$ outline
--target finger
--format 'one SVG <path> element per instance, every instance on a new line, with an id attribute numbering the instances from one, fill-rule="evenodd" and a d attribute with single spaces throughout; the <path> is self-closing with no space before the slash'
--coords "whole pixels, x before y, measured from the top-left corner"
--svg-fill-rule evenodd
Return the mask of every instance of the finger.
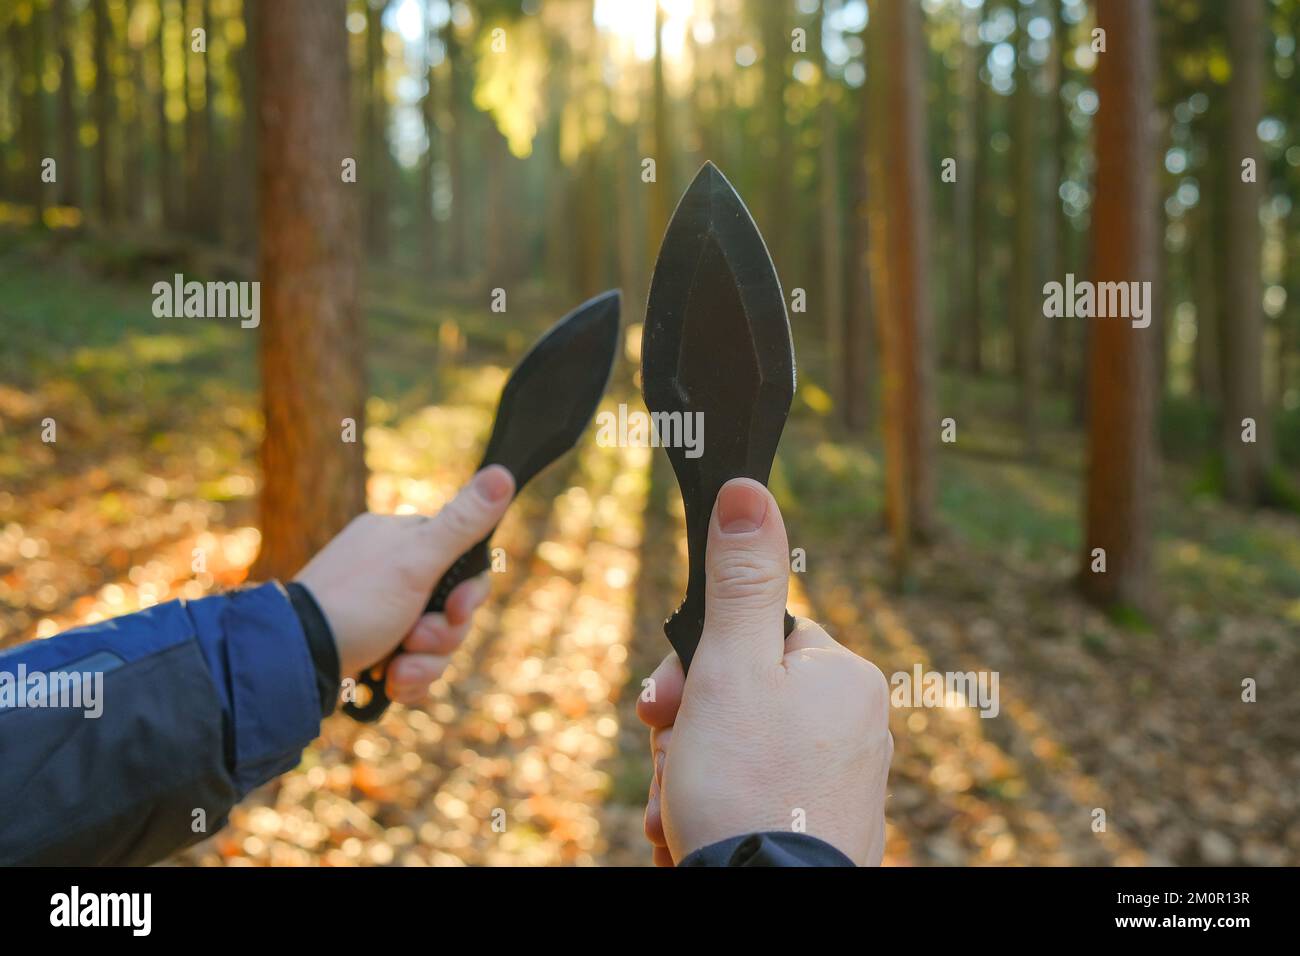
<path id="1" fill-rule="evenodd" d="M 473 613 L 486 599 L 490 591 L 490 586 L 485 574 L 458 584 L 449 595 L 444 606 L 444 612 L 451 625 L 460 625 L 468 622 Z"/>
<path id="2" fill-rule="evenodd" d="M 666 838 L 663 827 L 661 808 L 661 789 L 657 780 L 652 777 L 647 803 L 643 827 L 646 838 L 654 846 L 659 847 L 666 846 Z"/>
<path id="3" fill-rule="evenodd" d="M 488 535 L 501 519 L 512 498 L 515 486 L 513 477 L 508 470 L 498 464 L 483 469 L 445 506 L 430 520 L 420 524 L 436 566 L 437 576 L 441 576 L 459 556 Z"/>
<path id="4" fill-rule="evenodd" d="M 652 728 L 671 726 L 675 721 L 681 702 L 685 679 L 680 661 L 675 652 L 670 652 L 652 674 L 637 700 L 636 711 L 640 721 Z"/>
<path id="5" fill-rule="evenodd" d="M 787 596 L 789 569 L 786 531 L 778 508 L 769 491 L 757 481 L 745 478 L 729 481 L 719 492 L 710 523 L 706 557 L 705 625 L 695 662 L 721 664 L 732 674 L 738 661 L 766 664 L 779 663 L 784 652 L 784 610 Z"/>
<path id="6" fill-rule="evenodd" d="M 666 846 L 655 846 L 653 853 L 653 861 L 655 866 L 660 867 L 674 867 L 675 865 L 670 852 Z"/>
<path id="7" fill-rule="evenodd" d="M 651 731 L 651 749 L 653 760 L 653 769 L 656 780 L 662 785 L 662 775 L 674 728 L 670 726 L 665 728 L 656 728 Z"/>
<path id="8" fill-rule="evenodd" d="M 463 641 L 469 630 L 469 621 L 456 626 L 452 625 L 444 613 L 432 612 L 423 615 L 401 644 L 404 651 L 442 655 L 446 655 L 455 651 Z"/>
<path id="9" fill-rule="evenodd" d="M 841 648 L 840 644 L 825 631 L 821 626 L 806 618 L 799 617 L 795 619 L 795 628 L 785 640 L 785 650 L 787 654 L 794 651 L 816 648 L 821 649 L 832 649 Z"/>
<path id="10" fill-rule="evenodd" d="M 386 688 L 389 698 L 407 705 L 421 702 L 427 694 L 429 685 L 442 676 L 448 666 L 449 657 L 424 654 L 400 654 L 390 665 L 386 679 Z"/>

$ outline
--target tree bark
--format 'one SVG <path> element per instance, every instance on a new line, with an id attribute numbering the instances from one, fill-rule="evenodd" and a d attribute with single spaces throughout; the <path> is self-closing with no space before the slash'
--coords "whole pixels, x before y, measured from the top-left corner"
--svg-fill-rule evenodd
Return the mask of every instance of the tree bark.
<path id="1" fill-rule="evenodd" d="M 670 141 L 668 110 L 662 44 L 664 21 L 662 4 L 655 0 L 655 43 L 652 63 L 653 103 L 652 125 L 655 168 L 655 182 L 651 193 L 648 232 L 649 248 L 657 249 L 664 236 L 675 199 L 674 144 Z"/>
<path id="2" fill-rule="evenodd" d="M 972 358 L 978 349 L 979 305 L 978 297 L 977 252 L 980 240 L 977 233 L 976 192 L 979 153 L 976 102 L 979 97 L 979 70 L 982 48 L 978 38 L 978 12 L 961 6 L 958 45 L 961 59 L 957 69 L 957 108 L 955 113 L 956 181 L 953 185 L 952 244 L 949 304 L 950 328 L 955 367 L 967 370 L 978 363 Z"/>
<path id="3" fill-rule="evenodd" d="M 1016 196 L 1015 234 L 1012 305 L 1012 325 L 1016 373 L 1019 381 L 1019 406 L 1026 456 L 1036 458 L 1039 452 L 1038 409 L 1042 362 L 1041 333 L 1043 324 L 1040 262 L 1039 258 L 1041 197 L 1038 188 L 1038 147 L 1035 114 L 1039 105 L 1032 87 L 1032 76 L 1029 68 L 1027 27 L 1033 11 L 1021 7 L 1018 14 L 1014 104 L 1014 135 Z"/>
<path id="4" fill-rule="evenodd" d="M 43 9 L 34 5 L 30 10 L 26 28 L 22 30 L 16 16 L 10 25 L 15 41 L 15 52 L 20 54 L 21 74 L 14 78 L 20 87 L 21 111 L 21 137 L 25 183 L 22 196 L 34 205 L 37 225 L 44 225 L 43 213 L 51 194 L 48 185 L 41 180 L 41 164 L 46 155 L 42 75 L 44 70 L 45 24 Z"/>
<path id="5" fill-rule="evenodd" d="M 344 0 L 278 0 L 257 5 L 257 66 L 260 79 L 258 113 L 262 305 L 260 350 L 266 423 L 261 450 L 263 484 L 260 502 L 262 545 L 253 575 L 288 577 L 365 506 L 364 417 L 365 387 L 363 334 L 358 299 L 357 211 L 353 184 L 341 182 L 341 161 L 353 154 Z M 344 419 L 355 422 L 355 442 L 343 441 Z"/>
<path id="6" fill-rule="evenodd" d="M 828 5 L 823 0 L 820 15 L 811 28 L 815 39 L 815 51 L 821 71 L 821 85 L 819 108 L 820 143 L 819 156 L 819 204 L 822 299 L 821 305 L 825 318 L 825 340 L 828 359 L 828 387 L 837 407 L 843 407 L 848 400 L 842 360 L 837 353 L 844 336 L 844 259 L 839 172 L 838 134 L 834 100 L 830 96 L 829 62 L 822 47 L 821 36 Z"/>
<path id="7" fill-rule="evenodd" d="M 95 77 L 93 98 L 96 129 L 95 157 L 98 212 L 103 220 L 111 221 L 117 217 L 117 199 L 113 168 L 113 137 L 114 102 L 113 83 L 109 63 L 109 47 L 112 41 L 112 26 L 106 0 L 93 0 L 92 5 L 94 19 L 93 50 Z"/>
<path id="8" fill-rule="evenodd" d="M 924 94 L 921 78 L 923 43 L 919 6 L 911 3 L 881 4 L 868 29 L 872 62 L 880 65 L 868 86 L 874 119 L 867 151 L 869 167 L 868 200 L 871 207 L 871 276 L 882 357 L 883 419 L 886 453 L 886 512 L 893 542 L 895 567 L 900 576 L 908 574 L 913 544 L 926 542 L 934 532 L 934 462 L 938 423 L 934 415 L 934 380 L 928 276 L 929 254 L 930 176 L 925 143 Z"/>
<path id="9" fill-rule="evenodd" d="M 387 260 L 389 253 L 389 201 L 388 184 L 392 174 L 388 143 L 387 70 L 383 39 L 383 16 L 388 0 L 366 0 L 366 74 L 364 111 L 366 168 L 359 177 L 365 185 L 366 201 L 364 216 L 368 256 L 378 260 Z"/>
<path id="10" fill-rule="evenodd" d="M 1150 612 L 1152 606 L 1152 505 L 1155 470 L 1153 327 L 1135 329 L 1127 319 L 1113 317 L 1090 319 L 1088 450 L 1085 497 L 1085 549 L 1080 580 L 1084 595 L 1101 606 Z M 1100 105 L 1096 118 L 1096 199 L 1093 210 L 1093 279 L 1098 282 L 1151 281 L 1154 263 L 1153 172 L 1150 123 L 1154 80 L 1155 40 L 1151 0 L 1097 0 L 1098 25 L 1106 31 L 1108 51 L 1099 58 L 1096 79 Z M 1094 571 L 1094 549 L 1104 550 L 1105 571 Z"/>
<path id="11" fill-rule="evenodd" d="M 427 145 L 420 167 L 420 202 L 418 214 L 421 227 L 421 242 L 423 259 L 429 275 L 435 275 L 438 267 L 438 229 L 435 214 L 434 191 L 438 136 L 437 70 L 431 55 L 433 30 L 426 33 L 426 59 L 424 70 L 427 84 L 425 93 L 421 100 L 421 114 Z M 431 4 L 425 0 L 424 10 L 427 24 L 432 12 Z"/>
<path id="12" fill-rule="evenodd" d="M 778 274 L 793 267 L 787 259 L 786 228 L 782 227 L 784 219 L 792 212 L 790 198 L 792 156 L 790 126 L 786 119 L 785 93 L 790 36 L 784 16 L 782 3 L 760 3 L 763 44 L 763 113 L 766 133 L 759 147 L 763 159 L 764 177 L 767 186 L 761 226 Z"/>
<path id="13" fill-rule="evenodd" d="M 125 217 L 135 224 L 142 223 L 146 214 L 146 191 L 144 187 L 145 133 L 146 72 L 144 66 L 143 43 L 137 43 L 129 26 L 137 6 L 144 0 L 130 0 L 126 8 L 126 20 L 128 27 L 124 30 L 122 50 L 131 78 L 131 90 L 130 109 L 124 123 L 124 172 L 123 204 Z"/>
<path id="14" fill-rule="evenodd" d="M 177 230 L 181 223 L 175 191 L 175 157 L 172 141 L 171 124 L 167 110 L 167 91 L 166 76 L 168 51 L 167 10 L 167 0 L 157 0 L 158 19 L 155 52 L 157 73 L 156 112 L 157 187 L 159 194 L 163 227 L 170 230 Z"/>
<path id="15" fill-rule="evenodd" d="M 1224 358 L 1222 448 L 1226 497 L 1244 508 L 1261 504 L 1266 496 L 1270 424 L 1262 386 L 1263 322 L 1261 292 L 1259 204 L 1265 160 L 1255 129 L 1263 112 L 1263 0 L 1241 0 L 1227 18 L 1232 72 L 1227 91 L 1228 110 L 1224 170 L 1226 175 L 1221 192 L 1226 224 L 1221 287 L 1223 291 L 1219 343 Z M 1242 160 L 1256 160 L 1256 182 L 1242 182 Z M 1243 419 L 1255 420 L 1256 441 L 1243 442 Z"/>
<path id="16" fill-rule="evenodd" d="M 69 16 L 68 0 L 53 0 L 51 9 L 53 33 L 60 64 L 59 97 L 59 133 L 60 155 L 58 167 L 60 184 L 58 194 L 60 203 L 70 206 L 79 206 L 81 202 L 79 120 L 76 102 L 77 85 L 72 40 L 76 32 L 76 19 Z"/>
<path id="17" fill-rule="evenodd" d="M 845 392 L 843 419 L 846 428 L 855 433 L 865 430 L 870 419 L 874 383 L 871 373 L 871 349 L 870 345 L 872 322 L 870 269 L 870 216 L 867 157 L 871 136 L 869 127 L 873 118 L 868 96 L 860 96 L 854 129 L 853 162 L 850 173 L 850 247 L 847 255 L 846 304 L 844 335 L 842 345 L 842 376 Z"/>
<path id="18" fill-rule="evenodd" d="M 449 271 L 456 277 L 464 278 L 468 269 L 468 216 L 469 212 L 468 189 L 464 168 L 464 148 L 468 129 L 464 87 L 464 75 L 466 67 L 463 61 L 461 47 L 453 21 L 449 18 L 444 29 L 444 40 L 448 65 L 448 92 L 450 127 L 445 141 L 449 164 L 449 174 L 452 196 L 450 221 Z"/>

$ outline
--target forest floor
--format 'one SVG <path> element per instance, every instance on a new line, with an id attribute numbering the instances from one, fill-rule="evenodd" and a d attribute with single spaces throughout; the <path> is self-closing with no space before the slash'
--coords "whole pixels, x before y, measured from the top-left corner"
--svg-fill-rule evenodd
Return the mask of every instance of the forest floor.
<path id="1" fill-rule="evenodd" d="M 806 550 L 807 570 L 792 577 L 791 611 L 810 616 L 885 671 L 997 671 L 1000 712 L 987 719 L 955 697 L 936 707 L 894 707 L 887 864 L 1300 864 L 1300 518 L 1277 513 L 1243 514 L 1199 493 L 1191 469 L 1166 466 L 1156 500 L 1162 613 L 1154 622 L 1114 621 L 1077 601 L 1070 586 L 1079 553 L 1081 435 L 1065 427 L 1064 402 L 1053 404 L 1040 462 L 1023 461 L 1007 382 L 945 379 L 940 410 L 958 420 L 958 441 L 940 449 L 940 536 L 903 588 L 892 588 L 881 521 L 881 457 L 875 437 L 848 438 L 831 425 L 824 393 L 803 382 L 771 482 L 795 547 Z M 374 727 L 331 717 L 297 769 L 251 794 L 221 832 L 174 859 L 183 864 L 646 864 L 650 858 L 639 830 L 650 768 L 647 737 L 633 715 L 641 683 L 668 649 L 660 625 L 680 597 L 685 575 L 680 500 L 662 452 L 599 447 L 589 439 L 526 488 L 499 531 L 509 561 L 474 629 L 425 708 L 394 708 Z M 83 257 L 0 238 L 0 648 L 175 597 L 196 597 L 242 583 L 257 547 L 254 513 L 258 409 L 255 334 L 227 320 L 155 319 L 150 312 L 152 275 L 106 277 Z M 370 506 L 381 511 L 436 510 L 473 471 L 507 369 L 558 311 L 523 293 L 512 299 L 509 330 L 486 309 L 428 307 L 422 288 L 387 280 L 368 294 Z M 618 371 L 606 403 L 637 402 L 630 359 Z M 193 547 L 214 555 L 205 574 L 190 573 Z M 57 422 L 57 443 L 38 440 L 44 418 Z M 1257 702 L 1242 701 L 1244 679 L 1256 681 Z"/>

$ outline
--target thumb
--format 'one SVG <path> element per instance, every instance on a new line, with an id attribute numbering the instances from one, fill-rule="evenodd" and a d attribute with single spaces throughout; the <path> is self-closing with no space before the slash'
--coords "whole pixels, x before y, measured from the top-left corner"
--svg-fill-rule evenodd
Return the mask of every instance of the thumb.
<path id="1" fill-rule="evenodd" d="M 777 504 L 767 488 L 757 481 L 743 477 L 726 483 L 717 497 L 710 525 L 706 556 L 705 622 L 697 658 L 733 660 L 742 657 L 764 664 L 780 662 L 784 652 L 784 615 L 789 573 L 786 532 Z"/>
<path id="2" fill-rule="evenodd" d="M 499 465 L 492 465 L 483 469 L 445 506 L 431 520 L 424 523 L 430 546 L 431 556 L 444 571 L 463 553 L 487 536 L 500 521 L 513 496 L 515 485 L 513 477 L 507 469 Z"/>

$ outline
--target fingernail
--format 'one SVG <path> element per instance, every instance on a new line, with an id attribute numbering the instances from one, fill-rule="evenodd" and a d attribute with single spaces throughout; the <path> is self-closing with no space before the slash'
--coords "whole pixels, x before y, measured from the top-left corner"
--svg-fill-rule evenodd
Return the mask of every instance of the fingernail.
<path id="1" fill-rule="evenodd" d="M 723 534 L 732 535 L 744 534 L 756 531 L 763 523 L 767 509 L 767 498 L 757 487 L 747 482 L 732 481 L 722 487 L 718 497 L 717 510 L 720 529 Z"/>
<path id="2" fill-rule="evenodd" d="M 500 466 L 490 466 L 477 473 L 473 485 L 478 494 L 488 502 L 495 504 L 505 499 L 511 494 L 513 483 L 508 471 Z"/>
<path id="3" fill-rule="evenodd" d="M 661 785 L 662 777 L 662 773 L 666 757 L 666 752 L 661 750 L 656 752 L 655 759 L 655 766 L 654 779 L 657 785 Z"/>

